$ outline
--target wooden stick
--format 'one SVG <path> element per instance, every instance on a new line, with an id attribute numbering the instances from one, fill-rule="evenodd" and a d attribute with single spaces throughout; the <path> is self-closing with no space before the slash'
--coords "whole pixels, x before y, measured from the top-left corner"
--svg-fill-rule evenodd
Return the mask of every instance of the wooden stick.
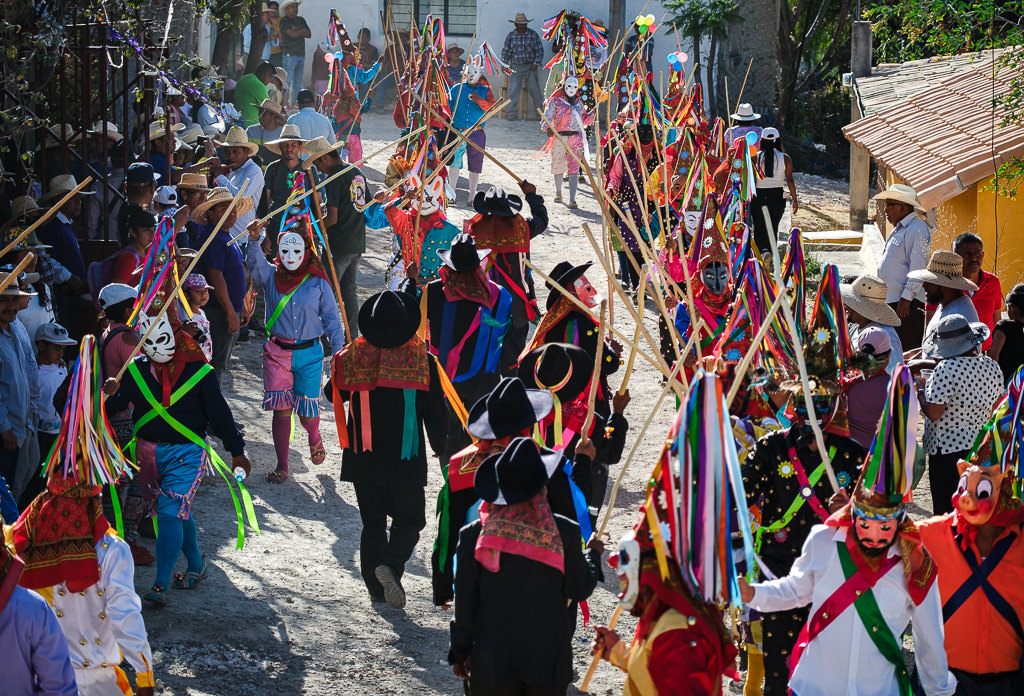
<path id="1" fill-rule="evenodd" d="M 77 187 L 70 191 L 59 201 L 44 212 L 39 218 L 29 225 L 16 237 L 0 251 L 0 258 L 2 258 L 30 234 L 37 229 L 59 211 L 64 204 L 76 195 L 86 186 L 93 181 L 92 177 L 86 177 Z"/>
<path id="2" fill-rule="evenodd" d="M 831 484 L 835 492 L 839 493 L 839 485 L 828 455 L 821 429 L 818 423 L 809 384 L 809 380 L 798 328 L 789 302 L 784 300 L 781 304 L 783 314 L 791 333 L 806 408 L 808 414 L 807 419 L 815 436 L 818 452 L 824 464 Z M 781 264 L 777 241 L 777 231 L 772 224 L 766 208 L 762 209 L 769 234 L 769 238 L 773 257 L 773 273 L 777 289 L 780 296 L 788 295 L 781 274 Z"/>
<path id="3" fill-rule="evenodd" d="M 17 280 L 18 276 L 28 265 L 35 257 L 34 253 L 29 252 L 1 282 L 0 280 L 0 294 L 12 283 Z"/>
<path id="4" fill-rule="evenodd" d="M 638 296 L 638 314 L 639 320 L 642 324 L 646 296 L 647 282 L 646 277 L 647 265 L 641 269 L 641 286 Z M 617 393 L 622 396 L 626 391 L 631 374 L 633 370 L 636 353 L 636 348 L 631 350 L 626 366 L 625 373 Z M 634 334 L 634 342 L 639 342 L 641 330 L 638 324 Z"/>
<path id="5" fill-rule="evenodd" d="M 580 691 L 585 693 L 588 689 L 590 681 L 595 673 L 597 667 L 601 660 L 601 654 L 597 653 L 593 658 L 590 666 L 581 684 Z M 619 603 L 614 610 L 608 625 L 608 629 L 614 629 L 623 611 L 623 606 Z"/>
<path id="6" fill-rule="evenodd" d="M 764 318 L 761 326 L 751 342 L 751 346 L 738 364 L 734 374 L 734 381 L 729 390 L 726 401 L 727 409 L 731 406 L 742 382 L 742 378 L 754 355 L 757 351 L 764 336 L 770 327 L 775 315 L 779 310 L 783 301 L 787 297 L 787 293 L 779 292 L 775 301 Z"/>
<path id="7" fill-rule="evenodd" d="M 343 297 L 341 293 L 339 280 L 337 275 L 337 271 L 334 265 L 326 228 L 324 212 L 319 200 L 319 196 L 312 196 L 314 212 L 318 219 L 323 233 L 323 239 L 328 263 L 330 270 L 334 292 L 336 296 L 339 307 L 341 320 L 343 325 L 346 344 L 352 340 Z M 332 344 L 332 350 L 335 348 Z"/>
<path id="8" fill-rule="evenodd" d="M 604 298 L 600 305 L 598 329 L 598 338 L 595 351 L 594 363 L 588 399 L 588 410 L 581 433 L 581 443 L 585 444 L 590 442 L 589 432 L 594 422 L 596 397 L 600 388 L 601 378 L 602 359 L 604 354 L 604 339 L 606 326 L 605 322 L 609 300 Z"/>
<path id="9" fill-rule="evenodd" d="M 115 380 L 120 381 L 123 375 L 142 348 L 147 338 L 171 306 L 175 304 L 180 289 L 191 273 L 198 261 L 217 235 L 226 219 L 237 203 L 250 183 L 250 179 L 246 178 L 234 197 L 184 273 L 180 277 L 174 289 L 169 293 L 163 306 L 133 349 L 126 361 L 116 375 Z"/>
<path id="10" fill-rule="evenodd" d="M 596 535 L 600 539 L 604 533 L 615 505 L 618 491 L 624 479 L 625 474 L 639 447 L 663 400 L 674 383 L 678 383 L 676 377 L 682 366 L 682 361 L 678 361 L 669 376 L 667 381 L 640 431 L 635 439 L 634 444 L 617 477 L 612 489 L 607 507 L 605 508 L 602 520 Z"/>
<path id="11" fill-rule="evenodd" d="M 751 57 L 748 66 L 738 97 L 735 109 L 730 113 L 729 123 L 729 127 L 732 128 L 732 117 L 731 113 L 735 113 L 738 110 L 745 86 L 752 65 L 753 57 Z M 728 107 L 728 100 L 727 105 Z"/>

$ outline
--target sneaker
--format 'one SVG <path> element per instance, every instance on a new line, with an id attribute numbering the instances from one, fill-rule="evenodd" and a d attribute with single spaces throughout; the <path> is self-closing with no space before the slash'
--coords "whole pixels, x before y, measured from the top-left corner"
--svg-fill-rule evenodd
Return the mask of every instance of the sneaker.
<path id="1" fill-rule="evenodd" d="M 389 565 L 381 564 L 375 570 L 375 575 L 377 579 L 382 585 L 384 589 L 384 595 L 387 602 L 391 607 L 398 609 L 404 608 L 406 604 L 406 594 L 395 571 Z"/>
<path id="2" fill-rule="evenodd" d="M 139 545 L 134 539 L 127 542 L 130 548 L 135 566 L 142 566 L 151 565 L 155 562 L 156 558 L 146 547 Z"/>

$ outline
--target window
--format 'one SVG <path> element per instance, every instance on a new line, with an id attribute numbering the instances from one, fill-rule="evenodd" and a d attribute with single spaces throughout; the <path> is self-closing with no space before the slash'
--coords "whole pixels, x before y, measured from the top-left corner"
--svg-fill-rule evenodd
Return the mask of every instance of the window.
<path id="1" fill-rule="evenodd" d="M 446 35 L 472 36 L 476 27 L 476 0 L 389 0 L 387 3 L 397 28 L 407 28 L 410 23 L 410 15 L 415 14 L 417 26 L 421 28 L 428 15 L 433 15 L 443 21 Z"/>

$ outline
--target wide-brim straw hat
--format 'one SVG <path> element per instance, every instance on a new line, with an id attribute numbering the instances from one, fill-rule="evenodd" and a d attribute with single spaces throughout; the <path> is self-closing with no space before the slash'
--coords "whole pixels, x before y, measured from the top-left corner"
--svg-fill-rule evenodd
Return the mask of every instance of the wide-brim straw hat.
<path id="1" fill-rule="evenodd" d="M 301 153 L 305 158 L 302 165 L 304 169 L 309 169 L 313 167 L 316 160 L 324 155 L 345 145 L 345 141 L 340 141 L 332 145 L 322 135 L 308 141 L 304 145 Z"/>
<path id="2" fill-rule="evenodd" d="M 177 123 L 169 126 L 163 122 L 155 121 L 149 124 L 148 133 L 148 140 L 154 140 L 166 136 L 168 131 L 174 135 L 185 129 L 185 125 L 181 123 Z"/>
<path id="3" fill-rule="evenodd" d="M 6 221 L 0 228 L 5 230 L 10 227 L 30 218 L 36 217 L 43 212 L 43 208 L 40 207 L 34 199 L 27 195 L 15 197 L 11 203 L 11 218 Z"/>
<path id="4" fill-rule="evenodd" d="M 870 321 L 887 326 L 897 327 L 901 325 L 901 320 L 894 310 L 886 303 L 887 287 L 885 281 L 872 275 L 861 275 L 851 284 L 840 284 L 840 291 L 843 303 Z"/>
<path id="5" fill-rule="evenodd" d="M 922 352 L 925 358 L 944 359 L 959 356 L 983 344 L 990 337 L 990 330 L 983 322 L 970 322 L 961 314 L 952 314 L 941 319 L 936 328 L 927 335 L 922 343 Z"/>
<path id="6" fill-rule="evenodd" d="M 209 191 L 208 181 L 206 175 L 194 173 L 184 173 L 176 186 L 177 190 L 192 190 Z"/>
<path id="7" fill-rule="evenodd" d="M 79 185 L 73 174 L 66 175 L 59 175 L 51 179 L 49 185 L 49 192 L 39 198 L 39 202 L 42 203 L 53 199 L 62 197 Z M 94 191 L 81 190 L 78 195 L 95 195 Z"/>
<path id="8" fill-rule="evenodd" d="M 963 276 L 963 259 L 955 252 L 946 250 L 934 251 L 926 267 L 922 270 L 912 271 L 907 274 L 909 279 L 932 283 L 938 285 L 972 292 L 978 290 L 978 286 L 973 282 Z"/>
<path id="9" fill-rule="evenodd" d="M 283 125 L 287 122 L 287 117 L 281 104 L 274 100 L 267 98 L 256 108 L 260 113 L 267 112 L 271 113 L 279 119 Z"/>
<path id="10" fill-rule="evenodd" d="M 915 189 L 905 184 L 893 184 L 886 190 L 875 195 L 872 199 L 874 201 L 892 201 L 902 203 L 912 207 L 922 215 L 927 213 L 926 209 L 922 206 L 917 196 Z"/>
<path id="11" fill-rule="evenodd" d="M 36 295 L 38 293 L 32 292 L 28 292 L 21 290 L 16 277 L 6 286 L 0 295 L 11 297 L 31 297 Z M 0 285 L 5 285 L 12 274 L 10 273 L 0 273 Z"/>
<path id="12" fill-rule="evenodd" d="M 47 149 L 60 146 L 62 140 L 70 142 L 74 142 L 78 139 L 74 134 L 74 127 L 66 123 L 58 124 L 48 129 L 44 140 L 43 149 Z"/>
<path id="13" fill-rule="evenodd" d="M 214 206 L 221 203 L 230 203 L 234 197 L 228 189 L 224 187 L 217 187 L 210 191 L 205 201 L 196 207 L 192 214 L 192 218 L 197 222 L 201 224 L 214 224 L 217 222 L 207 220 L 207 212 Z M 237 200 L 234 210 L 239 217 L 253 209 L 253 199 L 244 195 Z"/>
<path id="14" fill-rule="evenodd" d="M 532 19 L 526 17 L 525 13 L 520 12 L 515 15 L 514 19 L 510 19 L 509 22 L 515 24 L 527 24 L 533 21 Z"/>
<path id="15" fill-rule="evenodd" d="M 105 134 L 107 139 L 115 142 L 124 138 L 123 134 L 119 130 L 116 124 L 110 122 L 106 122 L 106 130 Z M 103 136 L 104 134 L 104 121 L 97 121 L 91 129 L 85 132 L 90 135 Z"/>
<path id="16" fill-rule="evenodd" d="M 286 142 L 297 142 L 303 145 L 308 141 L 301 137 L 301 132 L 297 125 L 293 124 L 286 124 L 278 138 L 264 143 L 264 147 L 275 154 L 282 155 L 280 145 Z"/>
<path id="17" fill-rule="evenodd" d="M 196 123 L 194 123 L 179 134 L 178 139 L 190 146 L 194 147 L 197 143 L 200 137 L 204 136 L 203 127 Z"/>
<path id="18" fill-rule="evenodd" d="M 730 117 L 733 121 L 752 121 L 761 119 L 761 114 L 754 111 L 751 104 L 747 103 L 741 103 L 737 108 L 736 113 L 731 114 Z"/>
<path id="19" fill-rule="evenodd" d="M 282 85 L 287 85 L 288 77 L 288 72 L 282 67 L 276 67 L 276 76 L 282 83 Z"/>
<path id="20" fill-rule="evenodd" d="M 227 133 L 223 140 L 214 139 L 213 141 L 217 146 L 224 147 L 245 147 L 249 152 L 250 156 L 254 155 L 259 149 L 259 145 L 250 141 L 246 132 L 243 128 L 234 125 Z"/>
<path id="21" fill-rule="evenodd" d="M 465 53 L 465 49 L 462 49 L 457 43 L 453 42 L 449 42 L 446 47 L 446 53 L 453 51 L 457 51 L 460 56 Z"/>
<path id="22" fill-rule="evenodd" d="M 294 5 L 301 5 L 301 0 L 284 0 L 284 2 L 281 2 L 279 6 L 279 11 L 284 12 L 289 6 Z"/>

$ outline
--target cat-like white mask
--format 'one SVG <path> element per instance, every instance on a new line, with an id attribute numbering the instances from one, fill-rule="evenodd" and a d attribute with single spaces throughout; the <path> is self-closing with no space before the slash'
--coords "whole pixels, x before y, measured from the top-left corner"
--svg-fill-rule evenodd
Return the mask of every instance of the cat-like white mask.
<path id="1" fill-rule="evenodd" d="M 159 320 L 147 337 L 146 333 L 153 323 L 153 319 L 144 313 L 139 313 L 138 330 L 145 338 L 141 351 L 154 363 L 163 364 L 171 360 L 175 352 L 176 342 L 172 326 L 165 313 Z"/>

